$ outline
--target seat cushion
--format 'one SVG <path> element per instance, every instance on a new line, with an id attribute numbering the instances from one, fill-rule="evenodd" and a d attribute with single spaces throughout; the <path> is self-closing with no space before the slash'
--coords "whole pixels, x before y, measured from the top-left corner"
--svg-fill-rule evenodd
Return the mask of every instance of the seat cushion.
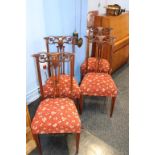
<path id="1" fill-rule="evenodd" d="M 81 91 L 83 95 L 92 96 L 109 96 L 113 97 L 117 96 L 117 92 L 118 92 L 117 88 L 112 78 L 109 74 L 105 73 L 87 73 L 84 77 L 80 86 Z"/>
<path id="2" fill-rule="evenodd" d="M 101 72 L 108 73 L 110 70 L 110 66 L 109 62 L 105 59 L 100 59 L 99 66 L 99 71 Z M 88 72 L 95 72 L 96 71 L 97 63 L 97 59 L 95 57 L 92 57 L 88 58 Z M 86 72 L 86 59 L 83 64 L 81 66 L 81 73 L 83 76 Z"/>
<path id="3" fill-rule="evenodd" d="M 73 89 L 71 94 L 70 81 L 70 75 L 60 75 L 59 83 L 58 88 L 59 86 L 59 93 L 60 97 L 67 97 L 76 98 L 80 98 L 80 92 L 81 94 L 80 88 L 76 80 L 75 79 L 74 77 L 73 80 Z M 52 78 L 49 78 L 46 83 L 43 87 L 44 96 L 45 98 L 48 97 L 53 97 L 54 95 L 54 86 Z"/>
<path id="4" fill-rule="evenodd" d="M 81 125 L 80 119 L 75 105 L 73 101 L 71 99 L 67 98 L 49 98 L 51 99 L 46 99 L 41 102 L 36 112 L 31 124 L 33 134 L 39 134 L 58 133 L 80 133 Z"/>

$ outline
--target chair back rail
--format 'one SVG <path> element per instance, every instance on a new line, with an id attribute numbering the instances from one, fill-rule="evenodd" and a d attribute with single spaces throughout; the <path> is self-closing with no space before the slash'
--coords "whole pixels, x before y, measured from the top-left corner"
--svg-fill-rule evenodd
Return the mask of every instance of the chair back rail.
<path id="1" fill-rule="evenodd" d="M 35 58 L 36 62 L 37 71 L 39 84 L 41 96 L 42 99 L 46 98 L 44 96 L 44 95 L 42 79 L 41 68 L 41 63 L 48 63 L 49 65 L 47 69 L 51 72 L 50 73 L 48 76 L 52 79 L 54 92 L 53 98 L 61 96 L 60 95 L 59 89 L 60 75 L 62 74 L 66 74 L 65 69 L 65 64 L 67 63 L 71 64 L 69 65 L 70 85 L 70 89 L 72 94 L 73 87 L 73 83 L 74 69 L 74 55 L 73 53 L 65 52 L 59 52 L 61 53 L 56 52 L 50 53 L 42 52 L 40 53 L 34 54 L 33 57 Z"/>
<path id="2" fill-rule="evenodd" d="M 87 37 L 91 38 L 89 39 L 91 40 L 94 36 L 98 35 L 99 36 L 105 36 L 103 35 L 108 36 L 113 36 L 111 35 L 112 29 L 112 28 L 97 27 L 96 27 L 90 27 L 92 28 L 88 28 L 87 31 Z"/>
<path id="3" fill-rule="evenodd" d="M 65 46 L 67 45 L 71 45 L 72 47 L 72 53 L 75 53 L 75 46 L 76 38 L 73 36 L 46 36 L 48 37 L 44 37 L 46 46 L 47 53 L 50 53 L 50 45 L 56 45 L 57 48 L 57 52 L 63 52 L 61 53 L 65 52 Z M 50 70 L 48 69 L 48 74 L 51 76 Z M 48 61 L 48 66 L 49 66 L 50 66 L 49 62 Z M 64 62 L 61 63 L 63 63 L 63 67 L 64 66 Z M 63 68 L 63 69 L 64 70 L 66 68 Z M 49 68 L 50 68 L 50 67 L 47 67 Z"/>
<path id="4" fill-rule="evenodd" d="M 106 36 L 113 36 L 111 34 L 112 28 L 108 28 L 98 27 L 91 27 L 87 29 L 87 38 L 89 38 L 89 42 L 87 39 L 87 45 L 91 46 L 91 51 L 89 48 L 89 56 L 90 54 L 92 58 L 93 57 L 95 56 L 96 44 L 91 42 L 91 39 L 93 39 L 93 37 L 97 35 L 101 36 L 105 35 Z M 105 58 L 107 59 L 106 56 Z"/>
<path id="5" fill-rule="evenodd" d="M 47 52 L 50 52 L 50 47 L 48 46 L 53 45 L 57 44 L 56 45 L 57 49 L 57 52 L 64 52 L 65 50 L 65 45 L 71 45 L 72 47 L 72 52 L 75 53 L 75 40 L 76 38 L 72 36 L 49 36 L 44 38 L 45 40 Z"/>

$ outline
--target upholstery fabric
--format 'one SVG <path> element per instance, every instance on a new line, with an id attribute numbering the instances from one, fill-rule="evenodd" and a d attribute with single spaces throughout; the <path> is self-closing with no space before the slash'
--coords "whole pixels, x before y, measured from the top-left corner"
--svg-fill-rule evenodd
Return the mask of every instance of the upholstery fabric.
<path id="1" fill-rule="evenodd" d="M 109 74 L 105 73 L 87 73 L 84 77 L 80 86 L 81 91 L 83 95 L 92 96 L 109 96 L 113 97 L 117 96 L 118 91 L 116 86 L 112 78 Z"/>
<path id="2" fill-rule="evenodd" d="M 81 122 L 75 105 L 73 101 L 71 99 L 67 98 L 50 98 L 43 100 L 40 104 L 32 121 L 31 125 L 33 134 L 39 134 L 58 133 L 80 133 L 81 126 Z"/>
<path id="3" fill-rule="evenodd" d="M 80 94 L 81 92 L 77 82 L 74 77 L 73 80 L 73 90 L 71 94 L 70 79 L 70 75 L 60 75 L 59 83 L 58 88 L 59 86 L 59 93 L 60 97 L 67 97 L 76 98 L 80 98 Z M 44 96 L 45 98 L 48 97 L 53 97 L 54 95 L 54 91 L 53 82 L 52 78 L 49 78 L 46 83 L 43 87 Z"/>
<path id="4" fill-rule="evenodd" d="M 108 61 L 105 59 L 100 59 L 99 66 L 99 71 L 101 72 L 108 73 L 110 69 L 110 65 Z M 88 72 L 95 72 L 96 71 L 97 63 L 97 59 L 95 57 L 92 57 L 88 58 Z M 86 59 L 83 64 L 82 63 L 80 70 L 81 68 L 81 74 L 84 75 L 86 74 Z"/>

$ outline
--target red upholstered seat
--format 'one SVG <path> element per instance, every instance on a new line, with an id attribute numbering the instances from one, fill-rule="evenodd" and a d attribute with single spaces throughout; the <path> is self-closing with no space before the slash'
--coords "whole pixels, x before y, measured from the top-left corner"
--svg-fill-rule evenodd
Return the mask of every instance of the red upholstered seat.
<path id="1" fill-rule="evenodd" d="M 58 85 L 59 89 L 60 97 L 65 97 L 80 98 L 80 94 L 81 92 L 77 82 L 76 81 L 74 77 L 73 79 L 73 90 L 71 95 L 71 90 L 70 86 L 71 84 L 70 79 L 70 75 L 60 75 L 59 83 Z M 46 83 L 43 87 L 44 95 L 44 97 L 53 97 L 54 93 L 53 81 L 52 78 L 49 78 Z"/>
<path id="2" fill-rule="evenodd" d="M 81 125 L 80 119 L 76 108 L 74 103 L 71 99 L 67 98 L 49 98 L 51 99 L 46 99 L 41 102 L 32 121 L 31 125 L 33 134 L 38 134 L 59 133 L 80 133 Z"/>
<path id="3" fill-rule="evenodd" d="M 94 96 L 109 96 L 113 97 L 117 96 L 118 91 L 116 86 L 112 78 L 109 74 L 105 73 L 87 73 L 84 77 L 80 86 L 81 91 L 83 95 Z"/>
<path id="4" fill-rule="evenodd" d="M 110 66 L 109 62 L 105 59 L 100 59 L 99 64 L 99 72 L 101 72 L 108 73 L 110 70 Z M 92 57 L 88 58 L 88 72 L 95 72 L 96 70 L 98 61 L 97 60 L 95 57 Z M 85 75 L 86 71 L 86 59 L 83 64 L 81 66 L 81 74 L 84 75 Z"/>

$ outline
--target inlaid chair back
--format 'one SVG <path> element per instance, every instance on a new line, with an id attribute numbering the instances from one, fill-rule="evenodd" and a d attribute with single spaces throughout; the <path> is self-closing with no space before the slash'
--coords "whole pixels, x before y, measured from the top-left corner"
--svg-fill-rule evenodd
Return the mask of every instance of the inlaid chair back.
<path id="1" fill-rule="evenodd" d="M 111 73 L 112 57 L 113 48 L 114 40 L 114 36 L 113 38 L 110 34 L 111 29 L 102 29 L 98 28 L 100 29 L 91 29 L 86 37 L 87 43 L 86 55 L 86 59 L 82 65 L 81 66 L 81 73 L 83 73 L 82 81 L 81 82 L 80 87 L 82 95 L 83 96 L 101 96 L 110 97 L 112 98 L 111 103 L 110 113 L 110 117 L 112 117 L 114 107 L 116 99 L 118 92 L 118 90 L 110 74 Z M 94 55 L 95 56 L 90 56 L 91 48 L 90 44 L 95 44 Z M 81 108 L 81 113 L 82 111 L 83 107 L 82 105 Z"/>
<path id="2" fill-rule="evenodd" d="M 90 44 L 95 44 L 95 51 L 94 56 L 96 59 L 96 64 L 95 69 L 96 67 L 96 72 L 100 72 L 101 70 L 101 68 L 99 66 L 101 59 L 103 58 L 109 61 L 110 67 L 112 64 L 112 54 L 114 41 L 114 37 L 113 37 L 109 35 L 96 35 L 92 36 L 88 36 L 86 37 L 87 41 L 86 59 L 86 73 L 88 69 L 88 59 L 91 54 L 89 53 L 91 52 L 89 44 L 92 43 Z"/>
<path id="3" fill-rule="evenodd" d="M 87 37 L 89 38 L 89 42 L 87 42 L 87 45 L 91 47 L 91 53 L 88 54 L 92 56 L 90 57 L 94 57 L 95 56 L 96 44 L 94 41 L 92 44 L 91 40 L 95 37 L 93 36 L 113 36 L 111 34 L 112 28 L 108 28 L 98 27 L 94 27 L 92 28 L 88 28 L 87 33 Z M 102 57 L 106 59 L 108 58 L 104 57 Z"/>
<path id="4" fill-rule="evenodd" d="M 112 70 L 111 66 L 112 60 L 112 53 L 111 55 L 112 49 L 112 44 L 108 42 L 109 39 L 107 38 L 112 38 L 111 31 L 112 30 L 111 28 L 95 27 L 91 27 L 87 29 L 86 42 L 86 56 L 84 61 L 81 65 L 80 67 L 81 79 L 82 81 L 82 79 L 86 73 L 91 72 L 96 72 L 96 61 L 98 61 L 99 60 L 95 58 L 98 57 L 102 59 L 99 63 L 100 72 L 107 73 L 111 74 Z M 97 36 L 101 37 L 99 38 L 104 38 L 104 43 L 102 43 L 99 47 L 98 44 L 102 41 L 93 40 L 98 37 Z M 100 53 L 97 52 L 101 51 L 100 52 Z M 101 46 L 102 44 L 102 48 Z M 105 51 L 102 51 L 103 50 Z"/>
<path id="5" fill-rule="evenodd" d="M 96 35 L 102 35 L 111 36 L 111 34 L 112 28 L 96 27 L 91 27 L 87 29 L 87 35 L 90 37 L 92 37 Z"/>
<path id="6" fill-rule="evenodd" d="M 53 89 L 54 87 L 54 92 L 53 97 L 59 97 L 60 94 L 59 89 L 59 83 L 60 75 L 67 73 L 65 71 L 65 63 L 69 68 L 70 69 L 66 71 L 69 71 L 70 81 L 70 89 L 72 93 L 73 85 L 74 67 L 74 54 L 70 53 L 63 52 L 57 53 L 59 52 L 52 53 L 48 53 L 44 52 L 42 53 L 34 54 L 33 57 L 35 58 L 36 62 L 38 78 L 39 81 L 40 91 L 42 99 L 44 99 L 44 94 L 42 80 L 41 67 L 41 63 L 49 63 L 49 67 L 46 69 L 51 72 L 49 74 L 50 79 L 52 79 Z M 68 64 L 70 65 L 67 65 Z"/>
<path id="7" fill-rule="evenodd" d="M 45 39 L 46 47 L 48 54 L 50 51 L 50 45 L 56 45 L 57 48 L 57 52 L 65 52 L 65 46 L 68 45 L 72 46 L 72 53 L 75 53 L 75 43 L 76 39 L 75 41 L 76 38 L 72 36 L 50 36 L 43 38 Z"/>
<path id="8" fill-rule="evenodd" d="M 108 36 L 111 35 L 112 28 L 107 28 L 99 27 L 95 27 L 93 28 L 94 34 L 95 35 L 102 35 L 100 36 L 104 35 Z"/>

